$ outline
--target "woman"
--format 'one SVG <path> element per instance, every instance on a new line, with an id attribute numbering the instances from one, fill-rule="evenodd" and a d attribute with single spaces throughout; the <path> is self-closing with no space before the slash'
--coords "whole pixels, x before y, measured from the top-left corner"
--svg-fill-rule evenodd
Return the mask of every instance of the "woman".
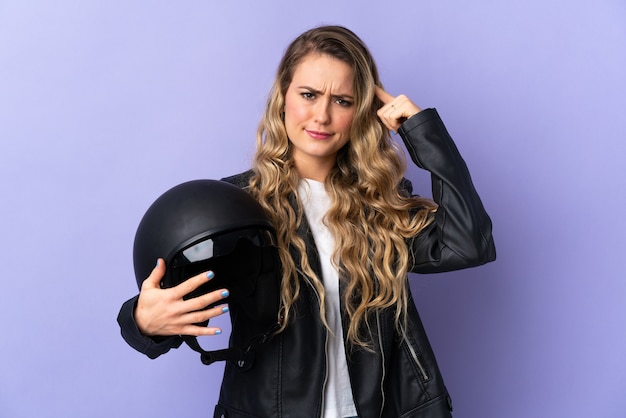
<path id="1" fill-rule="evenodd" d="M 365 45 L 353 32 L 338 26 L 324 26 L 307 31 L 292 42 L 281 61 L 257 135 L 257 151 L 251 171 L 223 179 L 250 191 L 271 216 L 277 229 L 279 251 L 283 268 L 281 329 L 255 353 L 254 365 L 227 363 L 215 416 L 241 417 L 450 417 L 451 403 L 406 282 L 408 272 L 427 273 L 454 270 L 480 265 L 495 259 L 491 223 L 474 188 L 466 166 L 434 108 L 422 110 L 404 95 L 394 97 L 382 89 L 375 64 Z M 175 288 L 161 290 L 158 284 L 166 269 L 162 260 L 143 284 L 140 294 L 123 305 L 119 318 L 124 338 L 135 348 L 153 358 L 182 343 L 178 335 L 213 335 L 221 332 L 218 328 L 193 326 L 223 313 L 222 305 L 206 311 L 201 308 L 221 301 L 228 289 L 221 289 L 187 301 L 181 297 L 211 278 L 211 272 L 194 277 Z M 403 157 L 388 132 L 397 132 L 404 141 L 414 163 L 431 172 L 434 201 L 412 196 L 412 186 L 403 176 L 405 166 Z"/>

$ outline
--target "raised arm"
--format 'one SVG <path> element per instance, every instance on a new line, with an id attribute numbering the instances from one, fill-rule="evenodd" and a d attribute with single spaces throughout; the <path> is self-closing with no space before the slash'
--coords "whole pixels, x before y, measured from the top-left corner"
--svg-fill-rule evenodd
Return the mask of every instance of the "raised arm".
<path id="1" fill-rule="evenodd" d="M 496 255 L 491 222 L 476 191 L 466 164 L 435 109 L 422 110 L 403 95 L 395 97 L 378 88 L 377 95 L 384 104 L 377 114 L 388 128 L 397 131 L 403 139 L 412 160 L 417 166 L 431 172 L 433 198 L 439 206 L 435 215 L 435 221 L 410 242 L 414 255 L 412 272 L 424 273 L 448 271 L 481 265 L 494 260 Z"/>

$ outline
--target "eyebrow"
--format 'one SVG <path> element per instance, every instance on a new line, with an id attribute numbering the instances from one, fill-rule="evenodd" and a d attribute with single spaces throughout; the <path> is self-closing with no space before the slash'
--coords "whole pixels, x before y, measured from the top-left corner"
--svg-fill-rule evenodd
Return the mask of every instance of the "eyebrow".
<path id="1" fill-rule="evenodd" d="M 308 90 L 308 91 L 317 95 L 323 95 L 324 93 L 323 91 L 315 89 L 311 87 L 307 86 L 300 86 L 297 88 Z M 354 100 L 353 96 L 349 94 L 335 94 L 331 97 L 345 99 Z"/>

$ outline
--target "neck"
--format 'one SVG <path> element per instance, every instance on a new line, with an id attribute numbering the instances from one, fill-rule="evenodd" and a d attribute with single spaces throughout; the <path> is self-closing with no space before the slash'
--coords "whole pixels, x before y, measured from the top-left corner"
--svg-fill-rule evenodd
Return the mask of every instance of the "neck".
<path id="1" fill-rule="evenodd" d="M 318 181 L 323 183 L 334 164 L 334 162 L 330 163 L 320 164 L 305 164 L 296 161 L 296 169 L 300 177 Z"/>

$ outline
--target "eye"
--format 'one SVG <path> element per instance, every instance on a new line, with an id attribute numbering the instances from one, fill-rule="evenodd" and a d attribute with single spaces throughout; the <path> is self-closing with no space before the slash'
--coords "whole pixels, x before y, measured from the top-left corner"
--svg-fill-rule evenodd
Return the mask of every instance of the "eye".
<path id="1" fill-rule="evenodd" d="M 352 106 L 353 103 L 351 101 L 338 97 L 335 101 L 336 103 L 343 107 L 348 107 Z"/>
<path id="2" fill-rule="evenodd" d="M 312 100 L 315 99 L 315 94 L 310 92 L 304 92 L 300 94 L 304 99 L 308 100 Z"/>

